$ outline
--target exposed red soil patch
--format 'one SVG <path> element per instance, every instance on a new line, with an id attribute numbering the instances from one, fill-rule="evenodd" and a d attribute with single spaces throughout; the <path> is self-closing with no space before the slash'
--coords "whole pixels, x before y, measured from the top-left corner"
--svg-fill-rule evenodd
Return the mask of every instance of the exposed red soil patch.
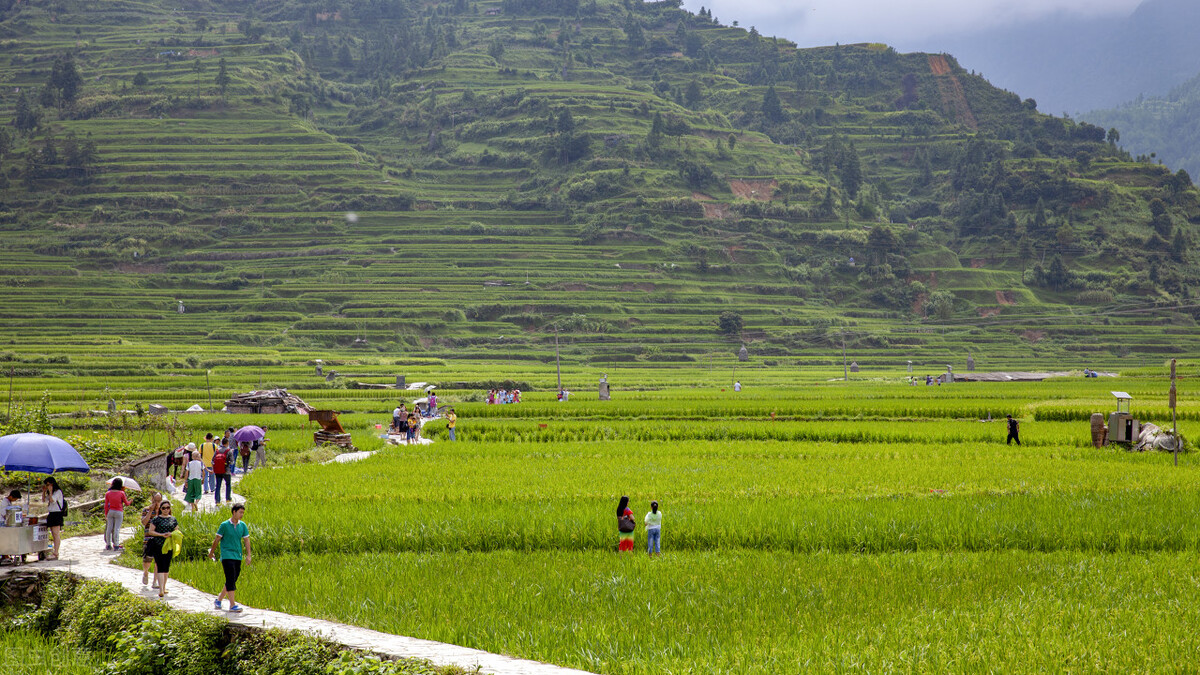
<path id="1" fill-rule="evenodd" d="M 970 260 L 970 268 L 975 269 L 983 268 L 986 263 L 986 259 L 976 258 Z"/>
<path id="2" fill-rule="evenodd" d="M 928 294 L 921 294 L 916 297 L 912 303 L 911 310 L 915 315 L 920 316 L 924 315 L 924 308 L 928 298 Z"/>
<path id="3" fill-rule="evenodd" d="M 978 309 L 980 317 L 987 318 L 995 316 L 1000 314 L 1000 308 L 986 308 L 982 307 Z"/>
<path id="4" fill-rule="evenodd" d="M 730 179 L 730 187 L 732 191 L 737 197 L 750 200 L 765 201 L 771 201 L 778 184 L 777 180 L 744 180 Z"/>
<path id="5" fill-rule="evenodd" d="M 943 55 L 930 55 L 928 59 L 931 71 L 936 76 L 936 83 L 946 112 L 953 115 L 956 121 L 974 130 L 979 127 L 966 99 L 965 92 L 957 77 L 952 74 L 949 64 Z"/>
<path id="6" fill-rule="evenodd" d="M 1015 294 L 1011 291 L 995 291 L 997 301 L 1000 305 L 1011 306 L 1016 305 Z"/>
<path id="7" fill-rule="evenodd" d="M 1045 338 L 1046 334 L 1044 331 L 1030 330 L 1026 330 L 1020 334 L 1023 338 L 1031 342 L 1035 343 Z"/>
<path id="8" fill-rule="evenodd" d="M 653 292 L 655 289 L 655 285 L 651 283 L 638 283 L 634 284 L 623 284 L 620 289 L 624 292 L 638 291 L 649 292 Z"/>

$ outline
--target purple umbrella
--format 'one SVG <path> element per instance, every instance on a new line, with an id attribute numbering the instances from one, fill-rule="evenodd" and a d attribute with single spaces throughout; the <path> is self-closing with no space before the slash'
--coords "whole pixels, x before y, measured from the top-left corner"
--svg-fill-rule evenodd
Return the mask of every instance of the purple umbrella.
<path id="1" fill-rule="evenodd" d="M 6 471 L 21 471 L 50 474 L 66 471 L 85 473 L 90 472 L 90 467 L 80 454 L 68 442 L 53 436 L 35 433 L 20 433 L 0 437 L 0 464 Z"/>
<path id="2" fill-rule="evenodd" d="M 265 436 L 263 429 L 254 425 L 249 425 L 241 428 L 234 432 L 233 439 L 238 442 L 250 442 L 262 440 Z"/>

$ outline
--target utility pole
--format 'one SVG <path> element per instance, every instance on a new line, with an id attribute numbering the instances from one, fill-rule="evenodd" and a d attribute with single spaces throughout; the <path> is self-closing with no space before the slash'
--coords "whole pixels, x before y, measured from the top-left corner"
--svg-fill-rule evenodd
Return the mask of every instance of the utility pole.
<path id="1" fill-rule="evenodd" d="M 558 330 L 557 325 L 555 325 L 555 343 L 556 363 L 557 379 L 558 391 L 562 392 L 561 375 L 561 369 L 559 353 Z"/>
<path id="2" fill-rule="evenodd" d="M 211 369 L 206 369 L 206 384 L 208 391 L 208 396 L 210 405 L 209 409 L 210 413 L 213 409 L 210 377 L 211 373 Z"/>
<path id="3" fill-rule="evenodd" d="M 8 403 L 8 418 L 11 422 L 12 409 L 13 387 L 13 379 L 15 375 L 15 366 L 10 366 L 10 386 L 9 390 Z"/>
<path id="4" fill-rule="evenodd" d="M 844 381 L 848 383 L 848 372 L 846 356 L 845 335 L 844 329 L 841 333 L 841 338 L 843 355 L 844 377 Z"/>
<path id="5" fill-rule="evenodd" d="M 1175 436 L 1175 466 L 1180 465 L 1180 420 L 1176 417 L 1175 410 L 1175 359 L 1171 359 L 1171 391 L 1166 397 L 1166 401 L 1171 407 L 1171 424 L 1172 432 Z"/>

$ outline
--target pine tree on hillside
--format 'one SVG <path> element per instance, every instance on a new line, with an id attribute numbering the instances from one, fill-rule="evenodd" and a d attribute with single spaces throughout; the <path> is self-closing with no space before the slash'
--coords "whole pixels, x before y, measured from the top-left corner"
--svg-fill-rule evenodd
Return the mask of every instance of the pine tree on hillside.
<path id="1" fill-rule="evenodd" d="M 784 120 L 784 112 L 778 95 L 773 85 L 769 86 L 763 98 L 761 110 L 765 118 L 772 122 L 780 122 Z"/>
<path id="2" fill-rule="evenodd" d="M 83 79 L 77 67 L 72 53 L 68 52 L 55 59 L 48 81 L 48 87 L 57 90 L 59 98 L 62 103 L 70 103 L 76 99 L 83 84 Z"/>

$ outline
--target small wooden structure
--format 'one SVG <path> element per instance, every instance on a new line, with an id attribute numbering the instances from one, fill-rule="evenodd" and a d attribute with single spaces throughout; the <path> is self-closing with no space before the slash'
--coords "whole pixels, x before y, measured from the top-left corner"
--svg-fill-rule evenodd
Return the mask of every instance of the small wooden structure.
<path id="1" fill-rule="evenodd" d="M 967 360 L 967 371 L 972 373 L 975 369 L 975 361 L 974 356 L 968 355 Z"/>
<path id="2" fill-rule="evenodd" d="M 1134 443 L 1138 441 L 1140 433 L 1139 421 L 1132 416 L 1130 409 L 1131 395 L 1125 392 L 1117 391 L 1110 392 L 1117 400 L 1117 410 L 1109 415 L 1107 438 L 1108 442 Z M 1126 410 L 1121 410 L 1123 403 Z"/>
<path id="3" fill-rule="evenodd" d="M 309 420 L 318 422 L 322 425 L 322 429 L 314 433 L 314 442 L 318 445 L 331 444 L 352 450 L 354 449 L 350 434 L 345 431 L 338 420 L 338 412 L 331 410 L 315 410 L 308 413 Z"/>
<path id="4" fill-rule="evenodd" d="M 853 373 L 857 373 L 860 371 L 860 367 L 855 360 L 849 367 L 849 371 Z"/>
<path id="5" fill-rule="evenodd" d="M 744 345 L 742 345 L 737 355 L 739 362 L 747 362 L 749 359 L 748 348 Z"/>
<path id="6" fill-rule="evenodd" d="M 227 412 L 237 414 L 282 414 L 287 413 L 304 414 L 314 410 L 300 398 L 292 394 L 288 393 L 286 389 L 272 389 L 255 391 L 231 396 L 225 403 Z"/>

